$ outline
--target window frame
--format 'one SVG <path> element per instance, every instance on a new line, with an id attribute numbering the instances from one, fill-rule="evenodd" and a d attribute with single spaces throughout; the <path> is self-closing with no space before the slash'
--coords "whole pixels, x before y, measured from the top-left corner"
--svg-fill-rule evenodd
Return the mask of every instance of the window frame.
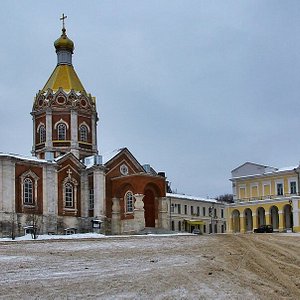
<path id="1" fill-rule="evenodd" d="M 134 211 L 134 196 L 132 192 L 133 191 L 127 191 L 124 196 L 125 208 L 125 212 L 128 214 L 132 214 Z"/>
<path id="2" fill-rule="evenodd" d="M 290 190 L 290 194 L 295 195 L 297 195 L 297 182 L 295 180 L 291 180 L 289 183 Z"/>
<path id="3" fill-rule="evenodd" d="M 86 125 L 82 124 L 81 124 L 79 128 L 79 141 L 84 142 L 88 142 L 88 127 Z"/>
<path id="4" fill-rule="evenodd" d="M 23 204 L 26 205 L 33 205 L 34 203 L 34 192 L 33 194 L 34 186 L 33 181 L 31 178 L 27 177 L 23 179 Z"/>
<path id="5" fill-rule="evenodd" d="M 283 182 L 276 182 L 276 195 L 279 196 L 283 196 L 284 192 L 284 189 Z"/>
<path id="6" fill-rule="evenodd" d="M 62 123 L 59 123 L 57 126 L 57 138 L 59 141 L 63 141 L 67 139 L 66 137 L 67 135 L 67 128 L 66 124 Z"/>
<path id="7" fill-rule="evenodd" d="M 44 125 L 41 125 L 39 129 L 39 142 L 41 143 L 45 143 L 46 141 L 46 129 Z"/>
<path id="8" fill-rule="evenodd" d="M 66 182 L 64 185 L 64 207 L 67 209 L 74 209 L 74 187 L 72 183 L 70 182 Z"/>

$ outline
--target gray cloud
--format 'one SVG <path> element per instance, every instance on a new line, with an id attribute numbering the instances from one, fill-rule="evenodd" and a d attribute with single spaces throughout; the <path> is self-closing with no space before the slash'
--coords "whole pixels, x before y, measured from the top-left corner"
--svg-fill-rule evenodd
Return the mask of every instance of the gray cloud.
<path id="1" fill-rule="evenodd" d="M 47 1 L 41 3 L 37 1 L 2 1 L 0 14 L 2 22 L 0 31 L 3 44 L 0 50 L 0 105 L 0 125 L 1 151 L 29 154 L 32 143 L 32 129 L 30 111 L 34 95 L 45 83 L 56 64 L 56 58 L 53 43 L 60 33 L 59 15 L 63 12 L 68 15 L 66 23 L 68 36 L 75 41 L 74 65 L 86 89 L 97 97 L 99 116 L 99 149 L 103 153 L 126 145 L 141 163 L 151 163 L 158 171 L 165 170 L 172 185 L 178 191 L 201 196 L 214 196 L 231 191 L 229 179 L 231 170 L 246 160 L 278 166 L 298 164 L 300 145 L 296 134 L 299 124 L 298 118 L 300 69 L 299 56 L 300 34 L 299 1 L 110 1 Z"/>

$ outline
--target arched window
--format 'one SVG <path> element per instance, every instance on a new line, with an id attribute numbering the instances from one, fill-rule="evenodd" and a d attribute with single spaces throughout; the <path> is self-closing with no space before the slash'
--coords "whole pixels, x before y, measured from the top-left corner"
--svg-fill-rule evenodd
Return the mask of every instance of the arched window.
<path id="1" fill-rule="evenodd" d="M 79 133 L 80 133 L 79 137 L 80 141 L 87 142 L 88 138 L 88 130 L 87 126 L 83 125 L 81 125 L 79 129 Z"/>
<path id="2" fill-rule="evenodd" d="M 46 139 L 46 130 L 44 125 L 42 125 L 41 127 L 40 125 L 39 131 L 39 135 L 40 143 L 45 143 Z"/>
<path id="3" fill-rule="evenodd" d="M 62 123 L 61 123 L 57 125 L 58 139 L 59 140 L 66 140 L 66 125 Z"/>
<path id="4" fill-rule="evenodd" d="M 128 191 L 125 195 L 125 209 L 127 213 L 132 213 L 134 208 L 134 199 L 133 195 L 131 191 Z"/>
<path id="5" fill-rule="evenodd" d="M 29 178 L 25 178 L 23 182 L 23 198 L 24 204 L 33 204 L 33 183 L 31 179 Z"/>
<path id="6" fill-rule="evenodd" d="M 65 185 L 64 190 L 65 188 L 65 207 L 68 208 L 73 208 L 74 206 L 74 196 L 73 185 L 71 183 L 67 182 Z"/>

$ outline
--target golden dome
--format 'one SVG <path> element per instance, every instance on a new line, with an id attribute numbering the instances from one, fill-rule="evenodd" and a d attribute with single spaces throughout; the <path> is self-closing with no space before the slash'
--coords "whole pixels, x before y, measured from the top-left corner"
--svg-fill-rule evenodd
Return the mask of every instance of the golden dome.
<path id="1" fill-rule="evenodd" d="M 62 30 L 62 34 L 54 43 L 55 49 L 56 47 L 56 52 L 60 50 L 68 50 L 72 52 L 73 53 L 74 48 L 74 44 L 72 40 L 67 37 L 66 33 L 66 29 L 64 27 Z"/>

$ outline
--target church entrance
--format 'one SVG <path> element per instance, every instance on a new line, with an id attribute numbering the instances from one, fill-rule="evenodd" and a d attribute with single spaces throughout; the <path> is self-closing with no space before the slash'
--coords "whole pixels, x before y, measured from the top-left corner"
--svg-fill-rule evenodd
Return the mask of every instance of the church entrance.
<path id="1" fill-rule="evenodd" d="M 150 190 L 146 190 L 144 194 L 145 195 L 143 199 L 144 203 L 144 207 L 145 213 L 144 211 L 145 217 L 145 226 L 148 227 L 155 227 L 155 198 L 154 193 Z"/>

